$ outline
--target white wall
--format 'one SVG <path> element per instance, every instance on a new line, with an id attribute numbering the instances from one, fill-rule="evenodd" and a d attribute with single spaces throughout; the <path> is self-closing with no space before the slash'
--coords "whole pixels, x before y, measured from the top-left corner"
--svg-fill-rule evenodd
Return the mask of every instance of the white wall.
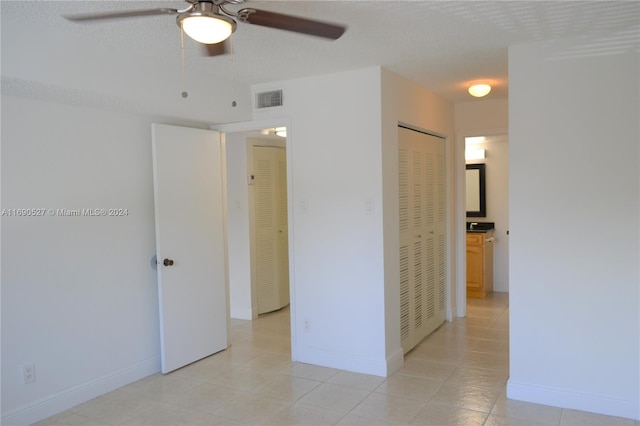
<path id="1" fill-rule="evenodd" d="M 47 213 L 42 217 L 2 216 L 2 420 L 10 424 L 34 421 L 157 371 L 159 367 L 159 338 L 156 278 L 149 261 L 155 252 L 152 174 L 149 118 L 12 97 L 2 95 L 2 208 L 80 209 L 85 208 L 125 208 L 128 214 L 123 217 L 60 217 Z M 21 365 L 35 361 L 36 382 L 26 385 L 22 384 Z"/>
<path id="2" fill-rule="evenodd" d="M 640 420 L 640 382 L 639 251 L 640 133 L 637 119 L 640 115 L 639 58 L 637 51 L 611 49 L 600 56 L 587 54 L 582 49 L 584 40 L 566 40 L 561 42 L 510 47 L 509 71 L 510 91 L 509 107 L 510 125 L 510 305 L 510 376 L 507 393 L 510 398 L 632 418 Z"/>
<path id="3" fill-rule="evenodd" d="M 287 140 L 292 201 L 290 207 L 291 277 L 293 281 L 292 304 L 293 355 L 295 360 L 371 374 L 388 375 L 402 364 L 402 351 L 400 346 L 399 301 L 397 177 L 397 126 L 399 120 L 444 134 L 452 134 L 453 110 L 451 105 L 416 85 L 377 67 L 356 71 L 266 84 L 253 87 L 258 92 L 280 88 L 284 90 L 285 106 L 257 112 L 254 117 L 285 116 L 290 118 L 291 127 Z M 373 205 L 373 210 L 368 213 L 366 205 Z"/>
<path id="4" fill-rule="evenodd" d="M 290 117 L 291 126 L 287 139 L 288 164 L 291 193 L 289 210 L 290 236 L 290 278 L 294 283 L 292 298 L 292 348 L 294 359 L 305 362 L 373 374 L 386 375 L 387 369 L 385 354 L 384 300 L 382 218 L 380 108 L 380 68 L 371 69 L 271 83 L 254 87 L 256 91 L 284 88 L 285 106 L 271 111 L 259 111 L 253 117 L 259 119 L 274 114 Z M 373 214 L 366 214 L 365 200 L 371 200 L 374 207 Z"/>
<path id="5" fill-rule="evenodd" d="M 229 268 L 230 312 L 231 318 L 250 320 L 257 316 L 257 310 L 254 311 L 255 302 L 252 301 L 251 276 L 249 201 L 247 178 L 247 153 L 246 136 L 240 133 L 228 133 L 225 138 L 227 169 L 227 202 L 228 216 L 227 221 Z"/>
<path id="6" fill-rule="evenodd" d="M 214 122 L 249 120 L 251 111 L 248 85 L 226 83 L 223 77 L 210 84 L 212 76 L 187 58 L 186 67 L 188 98 L 180 97 L 183 86 L 179 57 L 148 61 L 144 49 L 129 55 L 108 43 L 91 43 L 74 30 L 73 37 L 49 23 L 34 33 L 22 24 L 25 18 L 8 2 L 2 2 L 2 208 L 128 208 L 129 216 L 117 218 L 61 217 L 27 218 L 2 217 L 2 423 L 19 424 L 38 420 L 159 370 L 159 339 L 156 277 L 149 263 L 155 249 L 150 124 L 154 122 L 205 127 Z M 36 362 L 36 383 L 22 385 L 21 365 Z M 238 94 L 238 107 L 231 108 L 234 91 Z"/>
<path id="7" fill-rule="evenodd" d="M 503 133 L 508 127 L 508 110 L 509 104 L 508 99 L 477 99 L 469 102 L 460 102 L 455 104 L 455 126 L 456 134 L 462 137 L 481 134 L 490 134 Z"/>

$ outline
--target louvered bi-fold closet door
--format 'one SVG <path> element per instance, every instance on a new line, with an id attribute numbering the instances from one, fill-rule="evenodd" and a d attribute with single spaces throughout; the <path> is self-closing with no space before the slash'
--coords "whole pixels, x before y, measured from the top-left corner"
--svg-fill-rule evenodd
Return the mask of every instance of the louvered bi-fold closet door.
<path id="1" fill-rule="evenodd" d="M 257 308 L 259 314 L 273 311 L 286 306 L 289 301 L 288 256 L 287 209 L 286 157 L 284 148 L 254 146 L 253 151 L 253 157 L 255 224 L 255 259 L 257 298 Z"/>
<path id="2" fill-rule="evenodd" d="M 399 132 L 399 200 L 400 238 L 401 343 L 405 354 L 445 320 L 445 276 L 446 247 L 445 224 L 446 208 L 445 190 L 444 139 L 400 127 Z"/>

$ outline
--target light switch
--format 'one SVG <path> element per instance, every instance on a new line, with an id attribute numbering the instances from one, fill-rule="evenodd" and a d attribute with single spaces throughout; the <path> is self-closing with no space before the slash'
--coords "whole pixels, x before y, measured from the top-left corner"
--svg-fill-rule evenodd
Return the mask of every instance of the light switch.
<path id="1" fill-rule="evenodd" d="M 299 200 L 298 203 L 298 209 L 301 214 L 307 214 L 308 212 L 308 205 L 307 200 Z"/>
<path id="2" fill-rule="evenodd" d="M 372 215 L 374 212 L 374 200 L 371 198 L 366 198 L 364 202 L 364 206 L 365 214 L 368 215 Z"/>

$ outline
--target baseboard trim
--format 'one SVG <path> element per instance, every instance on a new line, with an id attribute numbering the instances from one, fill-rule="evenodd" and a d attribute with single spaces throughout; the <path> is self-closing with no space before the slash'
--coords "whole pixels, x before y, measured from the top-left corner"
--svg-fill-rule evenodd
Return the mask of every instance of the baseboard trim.
<path id="1" fill-rule="evenodd" d="M 403 365 L 403 354 L 401 349 L 388 359 L 375 359 L 322 351 L 316 349 L 296 347 L 294 351 L 296 360 L 300 362 L 326 367 L 339 369 L 353 372 L 386 377 L 398 369 Z"/>
<path id="2" fill-rule="evenodd" d="M 234 319 L 247 320 L 252 320 L 256 318 L 257 318 L 257 311 L 256 307 L 251 309 L 231 309 L 230 314 L 230 318 Z"/>
<path id="3" fill-rule="evenodd" d="M 28 425 L 69 409 L 77 405 L 156 373 L 160 371 L 160 357 L 155 357 L 126 368 L 45 398 L 10 412 L 2 416 L 0 424 L 7 425 Z"/>
<path id="4" fill-rule="evenodd" d="M 525 383 L 509 380 L 507 384 L 507 397 L 511 399 L 540 404 L 595 413 L 632 419 L 636 420 L 640 420 L 640 401 L 623 400 L 600 395 L 580 392 L 559 388 Z"/>
<path id="5" fill-rule="evenodd" d="M 404 351 L 400 346 L 393 355 L 387 358 L 387 376 L 391 375 L 400 369 L 404 364 Z"/>

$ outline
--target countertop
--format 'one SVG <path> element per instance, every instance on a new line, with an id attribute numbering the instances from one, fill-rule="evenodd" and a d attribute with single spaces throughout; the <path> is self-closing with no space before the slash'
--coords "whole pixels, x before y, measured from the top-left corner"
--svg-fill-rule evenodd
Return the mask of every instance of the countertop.
<path id="1" fill-rule="evenodd" d="M 466 222 L 466 233 L 484 233 L 495 230 L 495 222 Z"/>

